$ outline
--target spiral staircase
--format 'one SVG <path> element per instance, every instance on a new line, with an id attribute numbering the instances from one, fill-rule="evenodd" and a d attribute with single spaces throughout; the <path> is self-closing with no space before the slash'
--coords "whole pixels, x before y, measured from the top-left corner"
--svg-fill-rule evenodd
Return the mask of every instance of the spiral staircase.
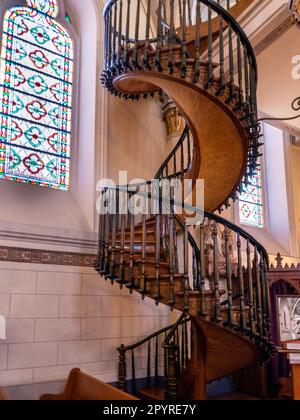
<path id="1" fill-rule="evenodd" d="M 256 101 L 257 68 L 255 56 L 249 40 L 235 19 L 251 5 L 251 0 L 229 1 L 197 0 L 192 3 L 188 0 L 110 0 L 105 9 L 105 66 L 101 82 L 111 93 L 126 100 L 144 100 L 162 91 L 172 99 L 186 120 L 187 125 L 178 143 L 156 174 L 156 189 L 150 182 L 142 185 L 114 186 L 104 185 L 101 192 L 101 208 L 99 224 L 99 247 L 96 269 L 105 278 L 145 297 L 153 298 L 158 306 L 163 304 L 182 313 L 176 324 L 165 330 L 162 341 L 165 384 L 157 399 L 206 399 L 206 384 L 254 364 L 267 362 L 272 350 L 269 332 L 268 256 L 262 246 L 246 232 L 214 213 L 228 206 L 231 199 L 235 200 L 242 184 L 247 184 L 255 173 L 261 146 Z M 135 377 L 134 352 L 138 345 L 120 348 L 120 363 L 119 386 L 124 389 L 126 378 L 126 352 L 130 350 L 132 361 L 132 377 Z M 205 209 L 198 208 L 194 199 L 198 179 L 204 179 Z M 159 338 L 162 332 L 158 332 L 142 342 L 155 341 L 155 376 L 159 369 Z M 175 181 L 192 180 L 177 193 Z M 138 203 L 144 211 L 139 214 L 127 210 Z M 147 377 L 151 376 L 150 350 L 148 354 Z M 140 394 L 147 398 L 152 391 L 147 389 Z M 191 222 L 190 212 L 198 217 Z"/>

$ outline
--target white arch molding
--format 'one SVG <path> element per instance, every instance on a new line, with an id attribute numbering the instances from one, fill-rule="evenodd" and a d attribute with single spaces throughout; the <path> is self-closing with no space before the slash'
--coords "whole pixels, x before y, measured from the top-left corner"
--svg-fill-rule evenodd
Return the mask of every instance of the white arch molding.
<path id="1" fill-rule="evenodd" d="M 75 124 L 73 131 L 72 173 L 71 177 L 72 187 L 70 192 L 55 191 L 32 185 L 20 184 L 8 181 L 0 181 L 1 208 L 0 213 L 0 246 L 26 247 L 43 249 L 82 252 L 90 252 L 96 250 L 97 228 L 96 201 L 96 185 L 98 180 L 107 176 L 108 103 L 108 96 L 100 83 L 100 78 L 103 62 L 103 43 L 102 12 L 104 4 L 103 0 L 64 0 L 65 10 L 60 0 L 58 0 L 61 8 L 60 21 L 67 9 L 77 34 L 75 41 L 81 47 L 78 56 L 78 72 L 75 76 L 75 85 L 78 77 L 78 90 L 75 94 L 74 110 L 73 117 Z M 0 6 L 0 22 L 2 23 L 4 13 L 8 8 L 21 4 L 20 0 L 4 0 Z"/>

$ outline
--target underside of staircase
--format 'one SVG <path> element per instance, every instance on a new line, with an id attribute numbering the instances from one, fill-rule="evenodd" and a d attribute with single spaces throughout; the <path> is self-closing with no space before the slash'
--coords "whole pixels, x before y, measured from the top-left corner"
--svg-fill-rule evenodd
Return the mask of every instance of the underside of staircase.
<path id="1" fill-rule="evenodd" d="M 157 173 L 158 187 L 156 197 L 149 185 L 125 186 L 104 186 L 101 193 L 102 203 L 99 225 L 99 248 L 96 270 L 108 280 L 141 295 L 155 300 L 157 305 L 166 305 L 183 313 L 175 324 L 132 346 L 119 348 L 120 356 L 119 387 L 124 388 L 126 380 L 126 353 L 131 352 L 133 379 L 135 350 L 142 344 L 148 343 L 148 376 L 151 377 L 151 340 L 155 342 L 155 375 L 158 376 L 160 346 L 164 355 L 165 388 L 141 392 L 146 398 L 185 399 L 206 399 L 206 384 L 258 363 L 267 362 L 272 349 L 269 333 L 268 256 L 263 247 L 245 231 L 213 213 L 228 205 L 231 198 L 235 199 L 242 183 L 247 184 L 257 169 L 260 145 L 256 98 L 257 69 L 255 55 L 247 37 L 235 19 L 251 5 L 251 0 L 229 1 L 198 0 L 193 3 L 187 0 L 146 0 L 143 16 L 141 0 L 111 0 L 105 8 L 105 55 L 106 63 L 102 78 L 103 85 L 120 98 L 138 100 L 162 91 L 172 99 L 184 117 L 187 125 L 178 143 Z M 204 215 L 200 222 L 190 223 L 184 207 L 191 190 L 183 189 L 179 202 L 173 181 L 191 179 L 194 190 L 198 178 L 205 181 L 204 195 L 205 199 L 204 209 L 197 208 L 193 198 L 190 207 L 196 215 Z M 145 211 L 138 215 L 130 211 L 129 202 L 142 201 Z M 151 205 L 154 198 L 157 202 L 156 210 Z"/>

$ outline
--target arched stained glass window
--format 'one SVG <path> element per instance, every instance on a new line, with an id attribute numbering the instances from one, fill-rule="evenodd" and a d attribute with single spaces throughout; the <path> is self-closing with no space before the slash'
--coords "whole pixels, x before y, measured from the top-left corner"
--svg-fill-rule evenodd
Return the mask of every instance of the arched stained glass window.
<path id="1" fill-rule="evenodd" d="M 246 186 L 244 186 L 244 191 L 240 194 L 239 201 L 239 209 L 240 223 L 246 225 L 258 228 L 264 228 L 264 217 L 262 179 L 261 161 L 260 164 L 255 175 L 251 178 L 250 183 Z"/>
<path id="2" fill-rule="evenodd" d="M 23 7 L 14 7 L 7 11 L 4 17 L 1 57 L 0 90 L 1 110 L 0 159 L 0 178 L 15 181 L 34 184 L 55 189 L 68 190 L 70 186 L 71 115 L 72 107 L 73 55 L 73 44 L 70 34 L 60 23 L 55 20 L 58 14 L 58 5 L 56 0 L 26 0 L 27 5 Z"/>

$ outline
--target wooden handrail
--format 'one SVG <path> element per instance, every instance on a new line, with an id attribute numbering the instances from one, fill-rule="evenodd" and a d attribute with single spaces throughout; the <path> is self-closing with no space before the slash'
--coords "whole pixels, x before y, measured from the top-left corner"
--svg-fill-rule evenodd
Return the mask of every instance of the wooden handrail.
<path id="1" fill-rule="evenodd" d="M 180 316 L 179 321 L 180 321 L 178 324 L 178 320 L 176 323 L 163 328 L 141 340 L 136 343 L 133 344 L 128 346 L 121 345 L 117 350 L 119 351 L 123 351 L 127 352 L 136 349 L 154 338 L 163 334 L 171 330 L 173 331 L 174 327 L 175 326 L 179 327 L 178 326 L 184 323 L 189 321 L 191 319 L 185 319 L 185 321 L 183 321 Z M 186 318 L 186 317 L 187 316 L 183 317 Z"/>
<path id="2" fill-rule="evenodd" d="M 191 320 L 185 313 L 181 313 L 183 314 L 178 318 L 177 322 L 173 325 L 168 334 L 162 345 L 164 347 L 162 348 L 167 348 L 170 346 L 171 342 L 171 341 L 174 337 L 174 335 L 179 326 L 190 321 Z"/>
<path id="3" fill-rule="evenodd" d="M 116 349 L 119 353 L 119 372 L 118 385 L 120 389 L 125 390 L 125 386 L 127 378 L 127 368 L 126 357 L 128 352 L 131 352 L 132 372 L 132 379 L 134 382 L 136 378 L 135 369 L 135 355 L 134 351 L 145 344 L 148 344 L 147 369 L 147 377 L 150 382 L 151 375 L 151 344 L 155 339 L 155 377 L 158 378 L 159 372 L 159 338 L 162 334 L 166 336 L 166 332 L 170 331 L 166 339 L 172 338 L 178 331 L 180 327 L 184 328 L 187 323 L 191 321 L 191 318 L 184 315 L 179 318 L 176 323 L 162 329 L 156 332 L 132 345 L 127 346 L 122 345 Z M 164 364 L 163 368 L 166 376 L 168 377 L 170 368 L 169 362 L 172 358 L 169 352 L 173 350 L 175 346 L 165 344 L 166 338 L 161 346 L 165 350 Z M 182 343 L 182 361 L 181 359 L 182 371 L 187 363 L 186 359 L 189 352 L 186 348 L 188 345 L 185 334 Z M 175 349 L 179 350 L 178 344 Z M 172 373 L 176 373 L 174 369 Z"/>

